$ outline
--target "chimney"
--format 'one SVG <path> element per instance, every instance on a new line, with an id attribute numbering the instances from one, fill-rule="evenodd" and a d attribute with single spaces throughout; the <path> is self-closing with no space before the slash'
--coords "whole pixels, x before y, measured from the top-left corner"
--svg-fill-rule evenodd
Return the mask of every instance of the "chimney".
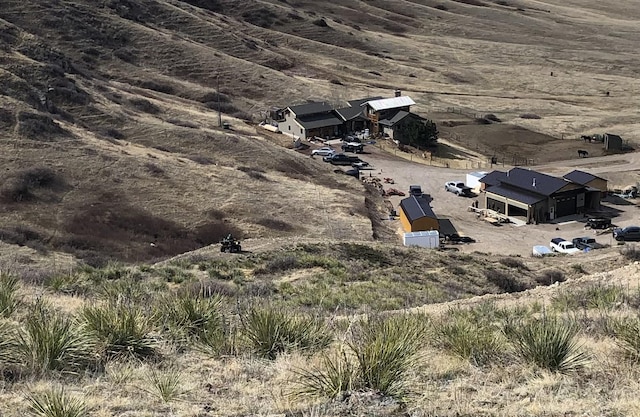
<path id="1" fill-rule="evenodd" d="M 535 187 L 536 187 L 536 179 L 534 176 L 532 186 Z"/>
<path id="2" fill-rule="evenodd" d="M 401 97 L 401 90 L 397 89 L 395 91 L 395 97 Z"/>

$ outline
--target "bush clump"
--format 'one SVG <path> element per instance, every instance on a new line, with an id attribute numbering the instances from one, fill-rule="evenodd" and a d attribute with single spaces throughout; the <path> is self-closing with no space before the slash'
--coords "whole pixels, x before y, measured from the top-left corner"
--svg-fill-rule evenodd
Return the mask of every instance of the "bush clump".
<path id="1" fill-rule="evenodd" d="M 523 119 L 541 119 L 541 116 L 534 114 L 530 113 L 526 113 L 519 116 Z"/>
<path id="2" fill-rule="evenodd" d="M 515 277 L 504 271 L 496 269 L 489 269 L 485 271 L 485 276 L 489 282 L 494 284 L 502 291 L 509 293 L 519 292 L 527 290 L 529 287 L 527 284 L 522 282 Z"/>
<path id="3" fill-rule="evenodd" d="M 557 282 L 565 282 L 566 278 L 563 272 L 559 270 L 553 269 L 551 270 L 544 270 L 541 274 L 536 276 L 535 280 L 538 284 L 545 285 L 551 285 Z"/>
<path id="4" fill-rule="evenodd" d="M 541 319 L 510 323 L 504 328 L 505 335 L 511 340 L 520 356 L 527 361 L 549 371 L 565 373 L 577 370 L 588 361 L 588 356 L 577 343 L 576 338 L 579 329 L 574 322 L 562 320 L 554 316 L 543 316 Z"/>

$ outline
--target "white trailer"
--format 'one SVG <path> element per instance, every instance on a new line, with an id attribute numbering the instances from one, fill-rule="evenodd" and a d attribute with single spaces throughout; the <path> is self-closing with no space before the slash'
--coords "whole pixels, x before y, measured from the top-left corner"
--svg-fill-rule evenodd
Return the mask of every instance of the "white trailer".
<path id="1" fill-rule="evenodd" d="M 438 248 L 440 245 L 439 232 L 436 230 L 429 231 L 422 231 L 403 233 L 403 244 L 406 246 L 416 246 L 426 248 Z"/>
<path id="2" fill-rule="evenodd" d="M 466 174 L 466 183 L 465 185 L 469 187 L 475 191 L 479 191 L 481 185 L 480 180 L 482 178 L 486 175 L 487 175 L 487 172 L 479 171 L 481 172 L 473 172 Z"/>

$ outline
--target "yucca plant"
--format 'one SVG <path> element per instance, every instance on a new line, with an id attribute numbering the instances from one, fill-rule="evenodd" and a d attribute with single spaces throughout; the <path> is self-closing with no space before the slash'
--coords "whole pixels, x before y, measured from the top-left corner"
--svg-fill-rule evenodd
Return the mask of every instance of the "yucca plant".
<path id="1" fill-rule="evenodd" d="M 551 371 L 563 373 L 574 371 L 585 365 L 589 358 L 575 340 L 578 333 L 578 328 L 574 322 L 560 319 L 554 316 L 543 316 L 541 319 L 509 323 L 504 330 L 506 335 L 513 343 L 517 352 L 526 360 L 540 367 Z"/>
<path id="2" fill-rule="evenodd" d="M 422 345 L 424 334 L 424 327 L 413 317 L 406 315 L 400 315 L 386 318 L 374 318 L 362 323 L 353 340 L 347 343 L 356 358 L 359 368 L 360 383 L 363 388 L 374 390 L 402 400 L 408 392 L 406 384 L 406 374 L 416 363 L 418 352 Z"/>
<path id="3" fill-rule="evenodd" d="M 38 302 L 30 315 L 26 317 L 23 328 L 17 333 L 16 352 L 22 364 L 35 374 L 43 374 L 51 371 L 74 372 L 87 368 L 93 363 L 94 346 L 80 327 L 71 319 L 58 312 L 49 309 L 40 302 Z"/>
<path id="4" fill-rule="evenodd" d="M 4 322 L 0 322 L 0 370 L 7 366 L 13 365 L 18 363 L 18 358 L 16 352 L 16 336 L 15 329 L 8 323 Z"/>
<path id="5" fill-rule="evenodd" d="M 19 286 L 19 281 L 17 277 L 8 273 L 0 272 L 0 316 L 7 318 L 11 316 L 17 308 L 19 304 L 19 300 L 16 294 Z"/>
<path id="6" fill-rule="evenodd" d="M 153 320 L 146 316 L 136 307 L 121 303 L 112 303 L 100 306 L 86 307 L 80 312 L 80 317 L 90 337 L 98 344 L 102 356 L 106 359 L 121 356 L 131 356 L 142 359 L 156 355 L 156 342 L 150 335 Z"/>
<path id="7" fill-rule="evenodd" d="M 498 357 L 503 350 L 503 344 L 494 331 L 494 329 L 486 325 L 481 325 L 463 317 L 454 317 L 450 320 L 444 321 L 436 327 L 435 340 L 440 347 L 463 359 L 468 360 L 476 365 L 484 365 Z"/>
<path id="8" fill-rule="evenodd" d="M 143 390 L 159 398 L 163 402 L 168 403 L 180 399 L 186 392 L 183 386 L 183 377 L 181 373 L 173 369 L 162 371 L 152 369 L 147 375 L 147 379 L 149 382 L 149 387 Z"/>
<path id="9" fill-rule="evenodd" d="M 28 405 L 28 411 L 31 416 L 40 417 L 84 417 L 88 415 L 85 403 L 81 399 L 72 397 L 66 394 L 63 388 L 59 387 L 37 394 L 27 394 L 26 398 Z"/>
<path id="10" fill-rule="evenodd" d="M 299 395 L 307 395 L 317 397 L 327 397 L 333 399 L 350 392 L 354 389 L 359 380 L 358 368 L 352 359 L 347 356 L 347 352 L 342 348 L 340 352 L 332 356 L 327 355 L 323 356 L 320 366 L 309 369 L 299 369 L 295 371 L 298 377 L 299 389 L 293 393 Z"/>
<path id="11" fill-rule="evenodd" d="M 292 350 L 299 350 L 311 352 L 321 349 L 329 345 L 334 337 L 320 318 L 304 315 L 293 316 L 282 310 L 272 307 L 257 307 L 253 306 L 243 316 L 241 321 L 244 334 L 252 346 L 256 354 L 267 359 L 275 359 L 278 354 Z"/>
<path id="12" fill-rule="evenodd" d="M 175 328 L 186 334 L 185 337 L 197 339 L 203 333 L 214 330 L 222 326 L 224 320 L 222 308 L 223 302 L 223 297 L 218 295 L 206 298 L 202 297 L 194 297 L 187 294 L 182 294 L 175 297 L 167 297 L 162 300 L 159 315 L 164 321 L 166 326 Z"/>
<path id="13" fill-rule="evenodd" d="M 614 321 L 613 326 L 613 333 L 617 344 L 625 353 L 629 358 L 635 361 L 640 361 L 640 318 L 625 318 Z"/>

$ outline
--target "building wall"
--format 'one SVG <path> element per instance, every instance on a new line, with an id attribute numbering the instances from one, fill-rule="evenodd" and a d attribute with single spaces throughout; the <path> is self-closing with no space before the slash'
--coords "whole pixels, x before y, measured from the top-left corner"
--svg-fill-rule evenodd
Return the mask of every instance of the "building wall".
<path id="1" fill-rule="evenodd" d="M 401 208 L 400 213 L 400 220 L 403 228 L 405 232 L 427 231 L 432 230 L 438 230 L 439 226 L 438 219 L 429 217 L 424 217 L 417 219 L 412 222 L 409 221 L 404 212 Z"/>
<path id="2" fill-rule="evenodd" d="M 608 182 L 604 179 L 597 178 L 586 184 L 589 187 L 597 189 L 603 192 L 607 191 Z"/>
<path id="3" fill-rule="evenodd" d="M 283 133 L 287 133 L 293 135 L 302 139 L 306 139 L 307 137 L 305 129 L 300 126 L 295 120 L 294 114 L 290 112 L 286 112 L 284 116 L 285 120 L 278 123 L 278 127 Z"/>

